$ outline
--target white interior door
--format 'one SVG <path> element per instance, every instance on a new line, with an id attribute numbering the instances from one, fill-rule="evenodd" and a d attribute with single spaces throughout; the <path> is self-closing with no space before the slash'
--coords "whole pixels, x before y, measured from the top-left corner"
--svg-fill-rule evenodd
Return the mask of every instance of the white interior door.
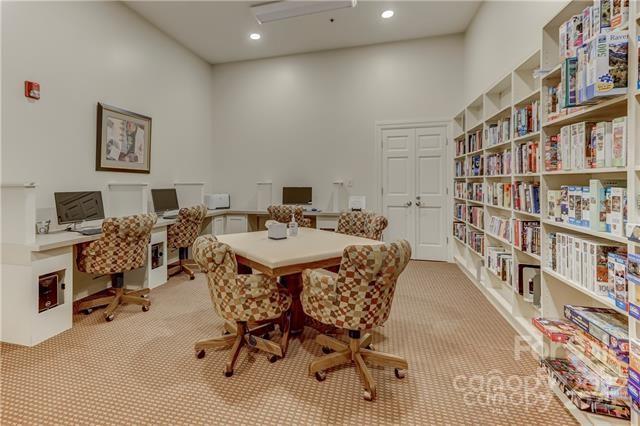
<path id="1" fill-rule="evenodd" d="M 447 209 L 446 182 L 446 141 L 447 129 L 446 125 L 434 125 L 415 128 L 386 128 L 381 130 L 382 140 L 382 212 L 390 221 L 384 235 L 387 242 L 405 238 L 411 245 L 414 259 L 427 260 L 447 260 L 448 256 L 447 225 L 445 213 Z"/>
<path id="2" fill-rule="evenodd" d="M 415 162 L 415 129 L 384 129 L 382 133 L 382 201 L 383 213 L 387 218 L 389 223 L 384 235 L 386 241 L 395 241 L 399 239 L 405 239 L 412 243 L 415 232 L 415 211 L 413 205 L 415 190 L 415 174 L 414 170 Z"/>
<path id="3" fill-rule="evenodd" d="M 414 252 L 417 259 L 439 260 L 443 261 L 448 259 L 447 236 L 447 224 L 445 215 L 447 202 L 445 165 L 446 161 L 446 140 L 447 128 L 444 126 L 416 128 L 415 145 L 416 197 L 414 202 L 416 211 L 416 226 Z"/>

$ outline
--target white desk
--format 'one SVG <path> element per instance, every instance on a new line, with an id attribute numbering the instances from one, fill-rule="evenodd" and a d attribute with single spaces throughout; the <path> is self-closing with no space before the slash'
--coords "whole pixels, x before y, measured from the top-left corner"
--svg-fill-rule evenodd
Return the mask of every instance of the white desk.
<path id="1" fill-rule="evenodd" d="M 2 244 L 2 294 L 0 310 L 2 314 L 0 340 L 4 342 L 32 346 L 72 327 L 73 302 L 103 289 L 109 285 L 109 277 L 97 277 L 78 271 L 75 265 L 76 245 L 100 239 L 100 235 L 85 236 L 75 232 L 59 231 L 44 235 L 36 235 L 32 242 L 24 244 Z M 167 279 L 166 265 L 171 261 L 167 247 L 167 227 L 175 223 L 175 219 L 171 220 L 159 218 L 152 231 L 146 267 L 125 273 L 125 282 L 127 286 L 139 286 L 152 288 L 165 283 Z M 245 230 L 260 230 L 260 219 L 267 216 L 267 211 L 231 210 L 208 210 L 202 234 L 224 233 L 227 221 L 239 219 Z M 39 277 L 50 273 L 56 273 L 61 284 L 58 293 L 58 305 L 41 313 L 38 308 L 39 289 L 38 282 Z M 315 218 L 318 227 L 335 226 L 339 213 L 331 212 L 309 212 L 304 214 Z M 159 243 L 162 251 L 162 265 L 152 268 L 152 247 Z M 221 221 L 222 227 L 214 227 L 214 221 Z M 33 224 L 28 226 L 33 233 Z"/>

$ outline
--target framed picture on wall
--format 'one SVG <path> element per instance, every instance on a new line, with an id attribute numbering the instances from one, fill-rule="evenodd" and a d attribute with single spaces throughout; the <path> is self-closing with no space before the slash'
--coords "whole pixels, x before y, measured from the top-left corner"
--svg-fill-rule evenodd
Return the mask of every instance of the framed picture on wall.
<path id="1" fill-rule="evenodd" d="M 152 119 L 146 116 L 103 104 L 98 102 L 97 113 L 96 171 L 110 171 L 140 173 L 150 173 L 151 129 Z"/>

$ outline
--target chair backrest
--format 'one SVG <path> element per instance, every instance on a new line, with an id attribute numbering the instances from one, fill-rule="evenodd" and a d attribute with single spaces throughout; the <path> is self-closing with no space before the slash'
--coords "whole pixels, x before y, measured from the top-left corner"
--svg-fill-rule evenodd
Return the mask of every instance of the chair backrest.
<path id="1" fill-rule="evenodd" d="M 144 266 L 146 260 L 152 227 L 157 222 L 157 216 L 153 213 L 113 218 L 107 218 L 103 221 L 102 228 L 103 233 L 99 239 L 83 246 L 78 252 L 77 266 L 80 271 L 91 273 L 115 273 L 124 272 Z"/>
<path id="2" fill-rule="evenodd" d="M 199 235 L 205 217 L 207 212 L 207 208 L 204 204 L 194 206 L 180 209 L 178 215 L 176 223 L 168 228 L 167 234 L 168 246 L 172 248 L 190 247 Z"/>
<path id="3" fill-rule="evenodd" d="M 281 205 L 270 205 L 267 210 L 271 219 L 281 223 L 290 223 L 292 214 L 293 214 L 297 223 L 300 224 L 304 222 L 304 212 L 303 208 L 299 206 Z"/>
<path id="4" fill-rule="evenodd" d="M 388 223 L 387 219 L 383 216 L 376 215 L 374 212 L 362 211 L 356 211 L 354 212 L 343 212 L 339 217 L 336 231 L 340 233 L 368 238 L 378 240 L 382 240 L 382 234 Z"/>
<path id="5" fill-rule="evenodd" d="M 212 235 L 204 235 L 198 237 L 193 244 L 193 257 L 207 277 L 210 296 L 213 304 L 217 312 L 225 319 L 234 319 L 232 302 L 237 284 L 237 264 L 234 251 L 227 244 L 217 241 L 216 237 Z"/>
<path id="6" fill-rule="evenodd" d="M 367 329 L 384 323 L 388 318 L 392 303 L 397 279 L 409 262 L 411 255 L 411 248 L 408 242 L 404 240 L 380 245 L 364 246 L 350 246 L 345 248 L 336 282 L 336 292 L 334 312 L 337 316 L 336 326 L 350 330 Z"/>

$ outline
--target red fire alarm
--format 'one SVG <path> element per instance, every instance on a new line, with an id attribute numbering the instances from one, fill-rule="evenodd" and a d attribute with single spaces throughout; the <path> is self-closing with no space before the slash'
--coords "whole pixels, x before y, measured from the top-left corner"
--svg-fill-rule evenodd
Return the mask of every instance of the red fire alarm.
<path id="1" fill-rule="evenodd" d="M 35 100 L 40 99 L 40 86 L 38 82 L 25 81 L 25 96 L 28 98 L 37 99 Z"/>

